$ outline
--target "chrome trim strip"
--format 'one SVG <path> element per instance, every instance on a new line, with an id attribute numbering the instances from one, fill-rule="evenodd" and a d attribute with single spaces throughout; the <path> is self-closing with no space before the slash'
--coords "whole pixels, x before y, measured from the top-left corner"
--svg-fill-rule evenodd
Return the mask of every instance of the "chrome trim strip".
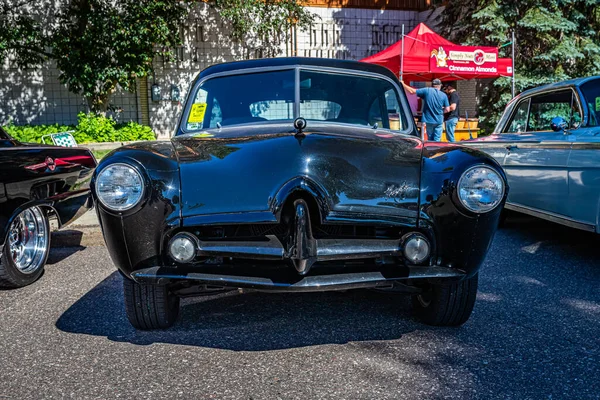
<path id="1" fill-rule="evenodd" d="M 535 149 L 571 149 L 573 142 L 567 141 L 545 140 L 542 139 L 538 141 L 524 140 L 502 140 L 482 142 L 475 141 L 473 142 L 465 141 L 460 143 L 460 145 L 464 145 L 469 147 L 484 148 L 492 148 L 505 147 L 509 144 L 514 144 L 511 150 L 526 149 L 534 148 Z M 597 144 L 598 148 L 600 148 L 600 144 Z M 500 139 L 502 134 L 498 135 Z"/>
<path id="2" fill-rule="evenodd" d="M 600 142 L 573 142 L 572 145 L 572 150 L 600 150 Z"/>
<path id="3" fill-rule="evenodd" d="M 386 256 L 400 256 L 402 251 L 400 240 L 396 239 L 316 239 L 314 245 L 316 252 L 315 261 L 347 260 L 371 258 Z M 234 257 L 248 259 L 273 260 L 281 260 L 293 258 L 290 250 L 286 250 L 284 246 L 278 238 L 272 235 L 267 235 L 265 241 L 223 241 L 219 240 L 211 241 L 197 240 L 197 254 L 203 256 Z"/>
<path id="4" fill-rule="evenodd" d="M 585 222 L 576 220 L 557 214 L 545 211 L 541 211 L 530 207 L 508 202 L 504 205 L 506 209 L 526 214 L 560 224 L 570 227 L 590 232 L 596 232 L 596 226 Z"/>
<path id="5" fill-rule="evenodd" d="M 547 141 L 541 140 L 537 142 L 521 141 L 510 141 L 513 143 L 517 146 L 510 150 L 527 149 L 571 149 L 571 141 Z"/>

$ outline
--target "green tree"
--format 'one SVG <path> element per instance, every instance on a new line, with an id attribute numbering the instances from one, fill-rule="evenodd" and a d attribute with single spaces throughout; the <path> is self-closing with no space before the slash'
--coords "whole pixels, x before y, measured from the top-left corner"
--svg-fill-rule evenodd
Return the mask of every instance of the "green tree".
<path id="1" fill-rule="evenodd" d="M 303 30 L 309 28 L 313 21 L 319 17 L 305 9 L 303 0 L 210 0 L 207 2 L 218 11 L 222 18 L 229 22 L 231 26 L 231 38 L 242 41 L 249 37 L 253 37 L 259 40 L 257 48 L 266 56 L 276 56 L 280 50 L 279 44 L 293 26 Z"/>
<path id="2" fill-rule="evenodd" d="M 85 96 L 91 109 L 100 112 L 106 111 L 109 97 L 119 85 L 126 90 L 132 91 L 135 87 L 136 78 L 145 76 L 151 71 L 153 58 L 157 55 L 170 56 L 172 48 L 180 44 L 179 27 L 188 10 L 178 0 L 121 0 L 117 1 L 105 0 L 72 0 L 57 15 L 57 23 L 48 39 L 48 43 L 52 50 L 52 57 L 61 73 L 60 80 L 68 86 L 70 90 Z"/>
<path id="3" fill-rule="evenodd" d="M 61 72 L 59 78 L 74 93 L 83 95 L 87 100 L 91 110 L 101 113 L 106 111 L 110 97 L 118 85 L 127 90 L 134 90 L 136 79 L 145 76 L 152 71 L 152 61 L 157 54 L 171 58 L 173 48 L 181 44 L 180 27 L 194 2 L 186 0 L 76 0 L 57 2 L 56 9 L 46 15 L 35 10 L 37 2 L 33 0 L 3 0 L 0 6 L 0 61 L 12 54 L 19 66 L 33 66 L 47 60 L 53 60 Z M 315 17 L 302 6 L 299 0 L 206 0 L 230 25 L 232 39 L 243 41 L 249 37 L 258 38 L 258 48 L 264 50 L 263 55 L 276 55 L 280 41 L 292 26 L 307 28 Z"/>
<path id="4" fill-rule="evenodd" d="M 515 32 L 516 43 L 515 60 L 517 93 L 531 87 L 576 77 L 600 74 L 600 3 L 596 0 L 525 0 L 517 2 L 509 0 L 478 1 L 458 0 L 449 2 L 442 14 L 440 22 L 442 32 L 451 40 L 464 44 L 476 45 L 499 46 L 511 40 L 511 31 Z M 499 78 L 485 88 L 480 104 L 481 121 L 488 130 L 496 123 L 504 107 L 511 98 L 511 82 L 509 78 Z M 501 56 L 510 57 L 510 45 L 499 50 Z"/>
<path id="5" fill-rule="evenodd" d="M 34 2 L 31 0 L 19 0 L 15 1 L 3 0 L 0 4 L 0 61 L 4 60 L 11 54 L 15 55 L 15 61 L 21 66 L 25 66 L 38 63 L 42 60 L 45 55 L 45 51 L 40 24 L 33 19 L 26 11 Z"/>
<path id="6" fill-rule="evenodd" d="M 58 2 L 53 13 L 46 14 L 36 9 L 38 2 L 30 0 L 4 0 L 0 9 L 0 61 L 13 53 L 18 65 L 31 67 L 46 60 L 53 60 L 60 71 L 59 79 L 73 92 L 85 96 L 91 110 L 102 113 L 106 111 L 109 98 L 119 85 L 127 90 L 134 90 L 136 78 L 145 76 L 151 71 L 153 58 L 158 54 L 170 56 L 172 48 L 180 43 L 178 31 L 180 24 L 187 13 L 186 4 L 178 0 L 77 0 Z"/>

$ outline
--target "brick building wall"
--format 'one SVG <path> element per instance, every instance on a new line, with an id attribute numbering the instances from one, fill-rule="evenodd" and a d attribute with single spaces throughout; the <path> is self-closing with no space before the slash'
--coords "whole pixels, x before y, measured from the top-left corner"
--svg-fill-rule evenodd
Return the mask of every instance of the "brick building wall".
<path id="1" fill-rule="evenodd" d="M 148 121 L 153 130 L 163 137 L 172 135 L 190 84 L 199 71 L 216 63 L 261 57 L 254 40 L 248 37 L 244 43 L 234 42 L 229 38 L 227 27 L 216 12 L 204 3 L 198 3 L 189 15 L 182 27 L 183 45 L 176 49 L 177 59 L 172 63 L 157 57 L 153 62 L 154 72 L 147 78 L 147 82 L 139 82 L 138 87 L 146 88 L 144 92 L 130 93 L 120 90 L 111 97 L 111 106 L 124 111 L 114 115 L 119 121 Z M 306 31 L 290 32 L 284 41 L 277 44 L 282 56 L 326 57 L 358 60 L 380 51 L 401 39 L 401 25 L 405 24 L 405 32 L 412 30 L 418 23 L 424 21 L 429 24 L 435 19 L 436 12 L 423 11 L 423 4 L 428 5 L 427 1 L 395 1 L 399 8 L 404 3 L 405 9 L 347 8 L 348 4 L 360 0 L 314 0 L 333 4 L 342 2 L 345 7 L 308 7 L 310 11 L 318 15 L 319 19 Z M 22 71 L 7 62 L 0 70 L 0 125 L 12 121 L 17 124 L 72 124 L 76 122 L 78 112 L 87 110 L 87 105 L 82 97 L 71 93 L 58 80 L 59 72 L 49 63 L 39 69 Z M 153 101 L 150 96 L 153 84 L 161 89 L 161 99 Z M 463 95 L 464 109 L 474 110 L 477 106 Z M 171 100 L 171 88 L 176 88 L 180 93 L 180 100 Z M 143 119 L 142 110 L 148 104 L 148 117 Z M 464 92 L 469 94 L 472 88 L 465 83 Z M 408 3 L 415 4 L 408 8 Z"/>
<path id="2" fill-rule="evenodd" d="M 88 110 L 84 97 L 71 93 L 59 80 L 59 72 L 52 63 L 46 63 L 39 68 L 31 69 L 22 69 L 17 67 L 13 61 L 7 59 L 0 66 L 0 125 L 12 122 L 16 124 L 73 124 L 77 122 L 77 113 Z M 118 89 L 111 99 L 112 106 L 122 112 L 112 113 L 118 121 L 140 120 L 141 115 L 138 111 L 138 97 L 134 94 Z M 56 15 L 64 0 L 38 0 L 34 2 L 27 2 L 20 5 L 21 13 L 39 16 L 50 26 L 53 22 L 53 16 Z"/>
<path id="3" fill-rule="evenodd" d="M 8 123 L 23 124 L 60 124 L 71 125 L 77 123 L 77 114 L 88 109 L 85 99 L 81 96 L 71 93 L 59 80 L 59 71 L 48 62 L 39 69 L 20 69 L 9 60 L 6 60 L 0 71 L 0 124 L 4 125 Z M 135 93 L 131 93 L 118 89 L 111 99 L 111 104 L 114 109 L 119 111 L 110 113 L 118 121 L 137 121 L 142 117 L 138 110 L 138 97 Z"/>
<path id="4" fill-rule="evenodd" d="M 178 51 L 178 60 L 172 64 L 159 59 L 154 61 L 155 74 L 148 78 L 148 96 L 153 85 L 158 85 L 164 98 L 160 101 L 150 101 L 150 123 L 153 129 L 162 136 L 169 136 L 175 128 L 189 84 L 201 70 L 215 63 L 255 58 L 262 56 L 255 49 L 252 40 L 242 43 L 232 42 L 228 36 L 226 27 L 216 14 L 205 4 L 200 4 L 189 16 L 184 26 L 184 44 Z M 318 15 L 319 19 L 306 31 L 297 31 L 295 42 L 291 32 L 286 41 L 279 44 L 281 56 L 321 57 L 358 60 L 380 51 L 401 39 L 401 25 L 404 24 L 407 32 L 415 27 L 420 21 L 418 11 L 340 8 L 308 7 L 310 11 Z M 182 94 L 181 101 L 171 101 L 168 97 L 171 86 L 176 86 Z"/>
<path id="5" fill-rule="evenodd" d="M 469 118 L 478 116 L 479 103 L 482 96 L 483 90 L 487 85 L 491 85 L 494 79 L 479 79 L 477 80 L 459 81 L 456 86 L 461 98 L 461 116 L 465 116 L 467 112 Z"/>

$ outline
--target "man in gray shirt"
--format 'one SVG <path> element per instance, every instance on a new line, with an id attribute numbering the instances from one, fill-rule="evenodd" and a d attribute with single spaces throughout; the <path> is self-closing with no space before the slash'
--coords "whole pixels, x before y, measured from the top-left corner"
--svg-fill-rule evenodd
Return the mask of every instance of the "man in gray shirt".
<path id="1" fill-rule="evenodd" d="M 427 133 L 429 140 L 437 141 L 441 141 L 443 128 L 444 113 L 449 112 L 449 104 L 447 95 L 440 90 L 442 85 L 439 79 L 432 80 L 432 87 L 417 89 L 413 88 L 402 81 L 402 84 L 407 93 L 414 94 L 423 99 L 423 111 L 421 121 L 425 124 Z"/>

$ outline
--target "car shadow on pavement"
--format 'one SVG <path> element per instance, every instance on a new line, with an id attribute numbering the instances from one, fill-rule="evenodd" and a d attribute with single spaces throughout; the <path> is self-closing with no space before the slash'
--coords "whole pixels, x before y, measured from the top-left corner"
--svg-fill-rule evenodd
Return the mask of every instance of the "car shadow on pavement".
<path id="1" fill-rule="evenodd" d="M 341 292 L 294 294 L 248 293 L 230 292 L 226 294 L 182 300 L 181 317 L 174 327 L 164 331 L 144 332 L 133 330 L 125 315 L 122 293 L 122 277 L 115 271 L 65 311 L 56 323 L 58 329 L 70 333 L 103 336 L 111 340 L 136 344 L 168 343 L 242 351 L 256 351 L 284 349 L 325 344 L 395 340 L 413 331 L 436 331 L 438 335 L 464 336 L 487 331 L 491 320 L 503 330 L 515 323 L 515 328 L 544 331 L 562 337 L 569 336 L 580 339 L 589 329 L 599 327 L 595 312 L 599 299 L 596 292 L 581 292 L 578 284 L 599 281 L 600 271 L 596 252 L 598 239 L 595 235 L 527 217 L 511 215 L 505 227 L 499 231 L 483 268 L 476 307 L 472 319 L 462 328 L 431 328 L 416 321 L 412 316 L 409 296 L 362 290 Z M 549 329 L 558 319 L 565 323 Z"/>
<path id="2" fill-rule="evenodd" d="M 125 317 L 122 292 L 122 277 L 116 271 L 73 304 L 56 322 L 57 329 L 71 333 L 104 336 L 111 340 L 142 345 L 157 343 L 179 344 L 242 351 L 260 351 L 293 348 L 325 344 L 341 344 L 349 342 L 399 339 L 403 334 L 424 327 L 411 318 L 410 297 L 406 295 L 360 290 L 343 292 L 278 294 L 253 292 L 243 293 L 235 291 L 213 296 L 182 299 L 181 316 L 173 328 L 162 331 L 144 332 L 133 329 Z"/>
<path id="3" fill-rule="evenodd" d="M 51 265 L 59 263 L 74 254 L 81 251 L 85 250 L 86 247 L 82 246 L 76 246 L 72 247 L 51 248 L 45 265 Z"/>

